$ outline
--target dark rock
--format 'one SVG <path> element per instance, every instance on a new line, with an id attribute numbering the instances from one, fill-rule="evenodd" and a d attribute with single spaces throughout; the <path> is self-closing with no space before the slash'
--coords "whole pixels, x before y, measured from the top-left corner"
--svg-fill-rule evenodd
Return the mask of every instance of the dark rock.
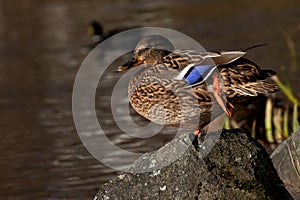
<path id="1" fill-rule="evenodd" d="M 96 195 L 95 199 L 115 200 L 120 199 L 197 199 L 205 200 L 209 199 L 277 199 L 283 200 L 292 198 L 283 185 L 267 153 L 262 146 L 242 132 L 238 130 L 233 130 L 203 134 L 198 138 L 199 144 L 193 145 L 188 135 L 183 135 L 167 144 L 156 152 L 148 153 L 144 155 L 134 163 L 130 173 L 124 173 L 105 184 Z M 143 171 L 145 173 L 135 173 Z M 151 169 L 156 170 L 149 172 Z"/>
<path id="2" fill-rule="evenodd" d="M 294 133 L 286 140 L 278 146 L 272 154 L 271 156 L 274 165 L 277 170 L 279 175 L 286 186 L 286 187 L 291 194 L 292 194 L 295 199 L 299 200 L 300 198 L 300 129 L 299 129 Z"/>

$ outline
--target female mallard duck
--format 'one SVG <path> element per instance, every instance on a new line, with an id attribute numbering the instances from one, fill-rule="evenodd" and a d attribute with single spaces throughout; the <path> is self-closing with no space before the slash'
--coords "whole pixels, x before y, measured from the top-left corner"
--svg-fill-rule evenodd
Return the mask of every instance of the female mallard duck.
<path id="1" fill-rule="evenodd" d="M 195 50 L 175 50 L 170 41 L 163 37 L 158 35 L 152 35 L 144 38 L 138 43 L 134 53 L 134 57 L 126 63 L 119 67 L 117 71 L 123 71 L 133 67 L 143 66 L 140 71 L 131 78 L 128 88 L 130 102 L 133 108 L 141 115 L 152 121 L 160 124 L 177 126 L 196 129 L 195 134 L 198 134 L 200 130 L 224 112 L 230 117 L 235 105 L 242 103 L 251 98 L 261 95 L 267 95 L 278 90 L 277 85 L 264 80 L 276 74 L 271 70 L 262 70 L 253 62 L 242 57 L 247 53 L 244 51 L 232 51 L 210 52 Z"/>

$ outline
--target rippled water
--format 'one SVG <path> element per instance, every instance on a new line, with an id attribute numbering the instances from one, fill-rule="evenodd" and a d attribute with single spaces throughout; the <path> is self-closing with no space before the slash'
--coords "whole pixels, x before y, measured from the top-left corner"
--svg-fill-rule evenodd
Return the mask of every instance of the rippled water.
<path id="1" fill-rule="evenodd" d="M 299 86 L 298 73 L 289 68 L 290 58 L 283 34 L 288 33 L 294 41 L 296 48 L 300 48 L 299 26 L 300 20 L 300 1 L 261 1 L 255 4 L 251 1 L 194 1 L 138 1 L 118 1 L 44 0 L 38 1 L 28 0 L 20 1 L 14 0 L 8 1 L 0 0 L 0 7 L 0 105 L 1 109 L 0 174 L 0 199 L 92 199 L 100 185 L 112 177 L 116 171 L 103 165 L 90 155 L 81 142 L 76 132 L 72 116 L 72 90 L 77 70 L 89 51 L 88 45 L 91 41 L 86 32 L 89 21 L 95 19 L 103 24 L 105 32 L 119 27 L 134 26 L 155 26 L 175 29 L 192 37 L 209 49 L 230 49 L 250 46 L 254 44 L 266 43 L 269 45 L 249 52 L 249 57 L 262 66 L 277 70 L 281 76 L 288 76 L 294 87 Z M 117 145 L 134 152 L 145 152 L 157 149 L 173 137 L 174 129 L 168 128 L 160 134 L 148 139 L 135 139 L 124 134 L 112 122 L 110 110 L 110 78 L 113 83 L 119 76 L 111 72 L 106 73 L 108 77 L 97 90 L 97 113 L 105 117 L 100 120 L 106 128 L 108 137 Z M 134 119 L 141 124 L 145 122 L 135 114 Z"/>

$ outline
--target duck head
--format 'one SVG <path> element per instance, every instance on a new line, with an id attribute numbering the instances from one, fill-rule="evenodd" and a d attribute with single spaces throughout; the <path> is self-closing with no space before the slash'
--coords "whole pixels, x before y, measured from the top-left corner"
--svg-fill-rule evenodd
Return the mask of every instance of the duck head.
<path id="1" fill-rule="evenodd" d="M 167 39 L 159 35 L 149 35 L 140 40 L 137 45 L 134 51 L 133 58 L 124 64 L 118 67 L 117 72 L 120 72 L 125 71 L 131 68 L 144 64 L 157 64 L 163 57 L 167 55 L 174 50 L 174 47 L 171 42 Z"/>
<path id="2" fill-rule="evenodd" d="M 104 37 L 103 30 L 102 26 L 100 25 L 101 24 L 95 21 L 91 21 L 89 25 L 88 32 L 88 34 L 93 38 L 91 39 L 95 42 L 98 42 L 102 40 L 103 40 Z"/>

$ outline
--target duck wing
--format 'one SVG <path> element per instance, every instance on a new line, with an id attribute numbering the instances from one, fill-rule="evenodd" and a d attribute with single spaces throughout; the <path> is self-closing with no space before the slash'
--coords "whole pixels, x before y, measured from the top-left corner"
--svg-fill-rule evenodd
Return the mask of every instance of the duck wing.
<path id="1" fill-rule="evenodd" d="M 183 69 L 189 65 L 191 64 L 198 65 L 205 65 L 209 64 L 214 65 L 222 65 L 230 63 L 240 58 L 246 54 L 246 52 L 240 51 L 230 51 L 212 52 L 200 50 L 175 50 L 163 58 L 160 62 L 165 64 L 169 67 L 171 67 L 175 69 Z"/>

